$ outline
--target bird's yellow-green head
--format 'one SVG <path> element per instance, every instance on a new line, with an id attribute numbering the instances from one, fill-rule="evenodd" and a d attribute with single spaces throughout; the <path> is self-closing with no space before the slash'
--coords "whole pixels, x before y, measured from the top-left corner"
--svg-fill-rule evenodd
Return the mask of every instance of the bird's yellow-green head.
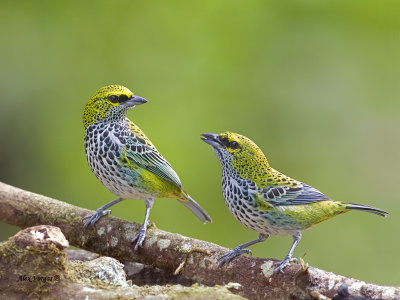
<path id="1" fill-rule="evenodd" d="M 99 89 L 91 98 L 87 103 L 84 109 L 83 118 L 83 123 L 85 128 L 90 125 L 99 122 L 113 122 L 124 119 L 128 110 L 134 106 L 146 103 L 147 100 L 133 94 L 130 90 L 123 86 L 117 85 L 109 85 Z"/>
<path id="2" fill-rule="evenodd" d="M 228 132 L 217 134 L 207 133 L 202 135 L 202 140 L 211 145 L 222 165 L 228 171 L 232 171 L 240 176 L 244 179 L 250 179 L 256 181 L 258 177 L 262 176 L 266 177 L 267 173 L 270 171 L 270 167 L 265 156 L 258 146 L 252 141 L 246 137 L 236 133 Z"/>

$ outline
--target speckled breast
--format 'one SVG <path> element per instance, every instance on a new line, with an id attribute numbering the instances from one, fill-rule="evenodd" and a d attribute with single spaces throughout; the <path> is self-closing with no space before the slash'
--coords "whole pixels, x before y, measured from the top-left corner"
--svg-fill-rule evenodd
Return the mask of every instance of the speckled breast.
<path id="1" fill-rule="evenodd" d="M 145 199 L 147 195 L 136 186 L 138 174 L 122 165 L 120 160 L 121 156 L 121 148 L 124 142 L 123 137 L 124 134 L 122 125 L 112 123 L 108 124 L 97 123 L 89 126 L 85 129 L 85 136 L 84 140 L 86 157 L 89 165 L 92 171 L 102 184 L 111 192 L 123 198 Z"/>

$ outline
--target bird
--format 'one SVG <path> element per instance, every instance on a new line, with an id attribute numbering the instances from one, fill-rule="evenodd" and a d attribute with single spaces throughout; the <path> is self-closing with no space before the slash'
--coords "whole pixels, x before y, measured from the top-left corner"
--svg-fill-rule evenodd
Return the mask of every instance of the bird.
<path id="1" fill-rule="evenodd" d="M 376 214 L 385 217 L 388 213 L 380 209 L 365 205 L 335 201 L 327 197 L 323 193 L 309 185 L 291 178 L 272 168 L 264 154 L 258 146 L 248 138 L 242 135 L 228 131 L 220 134 L 208 133 L 202 134 L 201 139 L 212 147 L 222 166 L 222 189 L 225 202 L 230 211 L 237 220 L 246 227 L 258 232 L 258 238 L 238 246 L 228 253 L 219 258 L 219 268 L 230 262 L 234 258 L 244 253 L 251 254 L 249 246 L 265 241 L 270 235 L 292 235 L 293 243 L 285 258 L 275 264 L 274 272 L 282 271 L 292 262 L 297 262 L 297 259 L 293 257 L 293 253 L 302 236 L 301 232 L 318 223 L 351 210 L 358 210 Z"/>
<path id="2" fill-rule="evenodd" d="M 96 212 L 83 218 L 85 228 L 96 223 L 101 217 L 112 213 L 108 208 L 126 199 L 140 199 L 145 201 L 146 211 L 144 221 L 139 230 L 131 241 L 136 243 L 134 248 L 135 252 L 142 245 L 146 235 L 146 230 L 149 223 L 149 217 L 155 198 L 163 197 L 176 199 L 194 213 L 203 223 L 212 222 L 211 218 L 199 204 L 193 200 L 183 188 L 179 177 L 170 164 L 158 151 L 142 130 L 125 116 L 128 111 L 138 105 L 145 104 L 147 100 L 134 94 L 126 87 L 119 85 L 109 85 L 101 88 L 92 96 L 85 106 L 83 114 L 83 124 L 85 129 L 84 144 L 86 157 L 91 170 L 97 178 L 111 193 L 115 194 L 118 198 L 98 208 Z"/>

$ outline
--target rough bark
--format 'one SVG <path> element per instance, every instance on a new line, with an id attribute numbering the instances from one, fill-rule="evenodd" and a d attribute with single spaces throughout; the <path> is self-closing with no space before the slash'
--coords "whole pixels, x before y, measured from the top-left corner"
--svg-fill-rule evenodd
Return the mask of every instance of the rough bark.
<path id="1" fill-rule="evenodd" d="M 216 258 L 230 250 L 214 244 L 163 231 L 153 225 L 149 227 L 145 241 L 142 248 L 135 252 L 132 247 L 131 240 L 139 228 L 140 224 L 127 222 L 111 216 L 101 218 L 94 227 L 83 230 L 82 217 L 94 212 L 59 201 L 0 183 L 0 220 L 10 224 L 25 228 L 41 224 L 46 224 L 59 227 L 66 237 L 71 245 L 97 253 L 115 258 L 123 262 L 135 262 L 153 266 L 171 274 L 175 272 L 186 279 L 209 286 L 222 285 L 232 282 L 241 284 L 239 289 L 232 289 L 233 292 L 247 298 L 256 299 L 266 298 L 271 299 L 322 299 L 331 298 L 336 295 L 339 288 L 342 284 L 347 285 L 350 294 L 375 299 L 400 299 L 400 288 L 380 286 L 345 277 L 311 267 L 294 264 L 285 268 L 285 273 L 273 273 L 273 265 L 276 260 L 244 256 L 239 257 L 223 268 L 218 268 Z"/>
<path id="2" fill-rule="evenodd" d="M 92 254 L 89 260 L 72 260 L 72 256 L 68 257 L 65 250 L 68 246 L 68 242 L 58 227 L 46 225 L 33 226 L 21 231 L 4 243 L 0 244 L 0 299 L 148 299 L 147 296 L 155 296 L 159 299 L 243 299 L 243 298 L 228 291 L 226 287 L 217 286 L 213 287 L 194 285 L 187 287 L 180 285 L 168 285 L 136 286 L 127 281 L 123 266 L 120 262 L 113 258 L 103 256 L 97 257 Z"/>

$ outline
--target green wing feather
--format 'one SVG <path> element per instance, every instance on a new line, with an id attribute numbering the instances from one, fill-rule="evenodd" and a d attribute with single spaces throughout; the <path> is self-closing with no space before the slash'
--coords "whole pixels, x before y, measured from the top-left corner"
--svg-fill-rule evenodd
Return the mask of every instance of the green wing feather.
<path id="1" fill-rule="evenodd" d="M 169 163 L 157 150 L 147 137 L 140 131 L 137 126 L 132 123 L 133 127 L 130 135 L 124 137 L 125 141 L 124 145 L 122 146 L 127 158 L 129 161 L 129 163 L 133 163 L 155 174 L 181 188 L 182 186 L 180 180 L 178 176 Z"/>

